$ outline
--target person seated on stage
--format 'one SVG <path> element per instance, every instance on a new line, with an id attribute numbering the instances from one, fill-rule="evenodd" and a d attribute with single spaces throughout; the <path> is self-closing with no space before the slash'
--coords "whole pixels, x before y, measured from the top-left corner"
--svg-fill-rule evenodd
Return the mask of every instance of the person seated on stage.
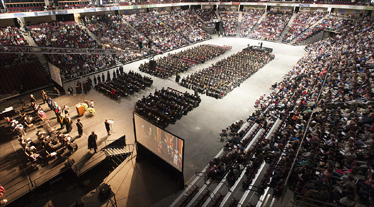
<path id="1" fill-rule="evenodd" d="M 31 124 L 33 119 L 34 118 L 29 115 L 25 115 L 23 119 L 24 119 L 24 120 L 27 124 Z"/>
<path id="2" fill-rule="evenodd" d="M 54 144 L 53 142 L 48 142 L 47 144 L 46 142 L 45 149 L 46 149 L 49 154 L 50 152 L 50 154 L 55 152 L 62 148 L 64 146 L 60 143 L 58 143 Z"/>
<path id="3" fill-rule="evenodd" d="M 31 152 L 29 156 L 29 157 L 33 162 L 38 163 L 44 162 L 44 158 L 37 153 Z"/>

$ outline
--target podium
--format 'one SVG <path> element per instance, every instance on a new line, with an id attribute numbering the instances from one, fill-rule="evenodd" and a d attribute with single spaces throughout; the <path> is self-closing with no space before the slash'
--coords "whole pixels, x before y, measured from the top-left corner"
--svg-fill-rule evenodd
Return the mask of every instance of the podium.
<path id="1" fill-rule="evenodd" d="M 77 86 L 76 87 L 76 92 L 77 94 L 81 94 L 82 92 L 82 91 L 81 87 Z"/>
<path id="2" fill-rule="evenodd" d="M 78 105 L 74 105 L 76 106 L 76 111 L 77 109 L 78 116 L 83 116 L 85 112 L 84 108 L 82 104 L 76 104 Z"/>

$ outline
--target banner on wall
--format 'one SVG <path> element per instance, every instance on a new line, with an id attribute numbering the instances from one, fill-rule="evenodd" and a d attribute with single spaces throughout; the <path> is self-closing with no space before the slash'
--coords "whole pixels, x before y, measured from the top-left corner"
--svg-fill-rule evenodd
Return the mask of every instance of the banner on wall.
<path id="1" fill-rule="evenodd" d="M 338 13 L 342 13 L 342 14 L 346 12 L 347 11 L 343 9 L 339 9 L 338 12 Z"/>

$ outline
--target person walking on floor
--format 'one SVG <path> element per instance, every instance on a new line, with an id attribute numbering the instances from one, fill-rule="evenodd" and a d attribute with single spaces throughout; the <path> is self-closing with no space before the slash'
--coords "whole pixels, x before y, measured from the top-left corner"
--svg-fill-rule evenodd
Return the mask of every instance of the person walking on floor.
<path id="1" fill-rule="evenodd" d="M 108 135 L 112 135 L 110 133 L 110 125 L 107 118 L 106 120 L 105 118 L 105 127 Z"/>
<path id="2" fill-rule="evenodd" d="M 83 125 L 81 121 L 80 123 L 80 119 L 77 119 L 77 123 L 76 124 L 79 136 L 80 138 L 82 136 L 83 132 Z"/>
<path id="3" fill-rule="evenodd" d="M 94 153 L 96 153 L 97 147 L 97 142 L 96 144 L 97 138 L 97 136 L 93 130 L 91 134 L 88 138 L 88 148 L 90 151 L 93 147 L 94 151 Z"/>

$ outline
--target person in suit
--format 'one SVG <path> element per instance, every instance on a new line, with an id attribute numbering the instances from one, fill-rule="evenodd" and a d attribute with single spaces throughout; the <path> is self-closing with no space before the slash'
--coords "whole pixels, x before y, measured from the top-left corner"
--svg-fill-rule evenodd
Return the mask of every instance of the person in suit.
<path id="1" fill-rule="evenodd" d="M 102 81 L 105 82 L 105 76 L 103 72 L 102 75 Z"/>
<path id="2" fill-rule="evenodd" d="M 105 127 L 108 135 L 112 135 L 110 133 L 110 125 L 107 118 L 106 120 L 105 118 Z"/>
<path id="3" fill-rule="evenodd" d="M 80 138 L 82 136 L 83 132 L 83 125 L 81 121 L 79 120 L 81 119 L 77 119 L 77 123 L 76 124 L 79 136 Z"/>
<path id="4" fill-rule="evenodd" d="M 94 81 L 95 86 L 97 84 L 97 80 L 95 75 L 93 79 Z"/>
<path id="5" fill-rule="evenodd" d="M 91 134 L 88 138 L 88 148 L 90 151 L 93 147 L 94 151 L 94 153 L 96 153 L 97 147 L 97 142 L 96 144 L 97 138 L 97 136 L 93 130 Z"/>

